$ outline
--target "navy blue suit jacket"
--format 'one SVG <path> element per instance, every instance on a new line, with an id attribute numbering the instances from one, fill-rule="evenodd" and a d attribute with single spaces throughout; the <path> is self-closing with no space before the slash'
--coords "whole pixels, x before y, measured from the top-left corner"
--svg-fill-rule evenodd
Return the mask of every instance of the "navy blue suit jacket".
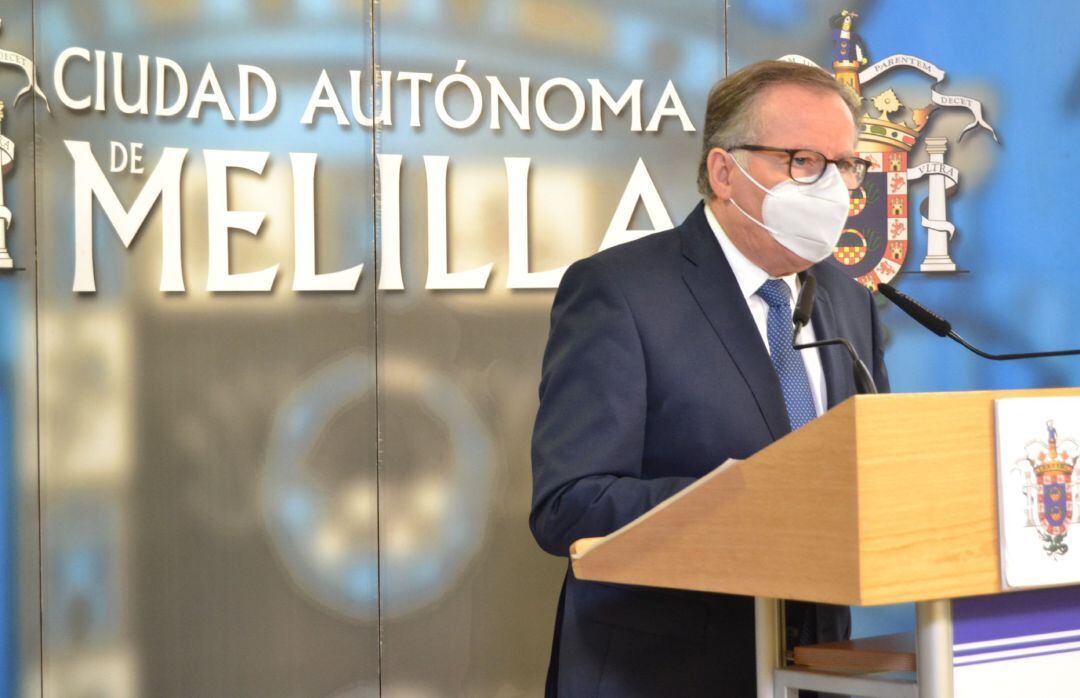
<path id="1" fill-rule="evenodd" d="M 575 539 L 610 534 L 730 458 L 744 459 L 791 431 L 781 389 L 767 350 L 700 204 L 679 227 L 609 249 L 570 265 L 555 296 L 539 391 L 541 399 L 532 441 L 533 493 L 530 527 L 541 548 L 563 557 Z M 569 571 L 560 598 L 548 691 L 563 696 L 753 696 L 754 687 L 753 601 L 745 597 L 622 586 L 576 580 Z M 818 338 L 846 337 L 869 367 L 882 392 L 888 388 L 880 329 L 871 293 L 836 268 L 822 263 L 808 271 L 817 278 L 817 297 L 811 320 Z M 855 393 L 850 360 L 842 346 L 820 349 L 830 407 Z M 818 639 L 833 639 L 844 632 L 842 620 L 824 621 Z"/>

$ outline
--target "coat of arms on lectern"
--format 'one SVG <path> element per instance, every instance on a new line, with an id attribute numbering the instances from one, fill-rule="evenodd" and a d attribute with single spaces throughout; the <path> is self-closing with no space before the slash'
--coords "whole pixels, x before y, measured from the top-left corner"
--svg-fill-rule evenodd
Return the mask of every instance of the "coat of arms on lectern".
<path id="1" fill-rule="evenodd" d="M 7 248 L 7 235 L 12 223 L 12 212 L 5 204 L 3 188 L 3 178 L 13 169 L 15 157 L 14 143 L 0 132 L 0 271 L 15 269 L 15 263 Z M 28 93 L 41 98 L 48 110 L 48 99 L 38 84 L 33 63 L 30 59 L 16 52 L 0 49 L 0 66 L 9 66 L 17 68 L 25 74 L 27 83 L 15 96 L 11 106 L 15 107 L 21 98 Z M 0 129 L 6 115 L 4 102 L 0 100 Z"/>
<path id="2" fill-rule="evenodd" d="M 858 15 L 846 10 L 832 18 L 833 37 L 832 66 L 835 78 L 853 92 L 865 109 L 859 120 L 858 155 L 872 163 L 862 186 L 851 193 L 850 214 L 831 261 L 871 290 L 893 279 L 904 264 L 909 251 L 909 182 L 926 177 L 930 191 L 919 207 L 922 226 L 927 230 L 927 255 L 919 267 L 920 272 L 937 273 L 958 271 L 948 249 L 957 227 L 948 219 L 946 201 L 958 190 L 959 170 L 946 162 L 948 137 L 928 137 L 924 132 L 938 109 L 960 109 L 968 111 L 974 120 L 958 133 L 958 141 L 973 128 L 982 127 L 997 141 L 996 133 L 983 117 L 981 103 L 973 98 L 941 93 L 939 89 L 946 76 L 944 70 L 919 57 L 898 53 L 868 65 L 865 44 L 853 28 Z M 897 68 L 913 69 L 933 79 L 927 104 L 917 107 L 906 106 L 891 87 L 875 94 L 863 93 L 876 78 Z M 912 167 L 908 157 L 921 138 L 929 160 Z M 780 59 L 815 65 L 810 59 L 795 54 Z"/>
<path id="3" fill-rule="evenodd" d="M 1080 456 L 1080 434 L 1075 430 L 1080 423 L 1080 392 L 1064 395 L 998 398 L 994 400 L 996 459 L 998 534 L 1003 589 L 1016 589 L 1080 583 L 1080 554 L 1069 549 L 1076 547 L 1069 539 L 1070 530 L 1080 523 L 1080 485 L 1077 481 L 1076 470 Z M 973 521 L 965 521 L 963 526 L 976 525 Z M 962 496 L 950 490 L 949 496 Z"/>
<path id="4" fill-rule="evenodd" d="M 1049 557 L 1061 556 L 1068 553 L 1069 547 L 1065 541 L 1070 523 L 1077 523 L 1080 512 L 1080 503 L 1073 501 L 1080 497 L 1080 488 L 1073 479 L 1073 472 L 1080 457 L 1080 443 L 1070 437 L 1060 441 L 1053 419 L 1046 423 L 1047 441 L 1033 439 L 1026 444 L 1026 456 L 1016 462 L 1024 474 L 1023 492 L 1026 502 L 1027 526 L 1036 528 L 1043 543 L 1043 549 Z"/>

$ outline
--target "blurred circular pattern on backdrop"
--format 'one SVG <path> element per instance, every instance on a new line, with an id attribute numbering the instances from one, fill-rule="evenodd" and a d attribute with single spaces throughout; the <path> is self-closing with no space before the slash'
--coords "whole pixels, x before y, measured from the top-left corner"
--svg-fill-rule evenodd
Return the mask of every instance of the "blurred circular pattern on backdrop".
<path id="1" fill-rule="evenodd" d="M 404 358 L 380 358 L 380 402 L 390 411 L 407 403 L 413 419 L 409 429 L 426 448 L 414 452 L 410 463 L 395 466 L 411 469 L 407 490 L 393 494 L 394 517 L 383 519 L 383 530 L 377 530 L 381 491 L 369 469 L 348 466 L 361 458 L 343 458 L 333 447 L 335 431 L 355 428 L 355 420 L 340 419 L 353 406 L 364 402 L 375 388 L 372 358 L 353 354 L 317 369 L 281 406 L 274 421 L 259 493 L 271 538 L 292 579 L 317 602 L 357 620 L 376 620 L 379 606 L 379 550 L 371 544 L 378 538 L 383 551 L 383 575 L 394 580 L 394 593 L 383 596 L 383 615 L 402 615 L 434 601 L 454 585 L 482 545 L 495 467 L 490 436 L 474 406 L 448 377 Z"/>

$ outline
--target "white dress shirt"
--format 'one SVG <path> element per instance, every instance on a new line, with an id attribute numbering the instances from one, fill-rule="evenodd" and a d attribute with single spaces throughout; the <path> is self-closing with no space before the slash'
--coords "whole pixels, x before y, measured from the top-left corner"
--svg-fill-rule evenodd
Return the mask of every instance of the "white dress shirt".
<path id="1" fill-rule="evenodd" d="M 729 239 L 719 224 L 707 202 L 705 202 L 705 214 L 709 224 L 717 239 L 732 270 L 766 348 L 769 348 L 767 328 L 768 304 L 755 293 L 766 281 L 773 277 L 746 258 Z M 826 383 L 819 352 L 816 347 L 798 352 L 803 358 L 817 415 L 822 415 L 826 410 Z M 791 289 L 791 306 L 793 311 L 799 285 L 797 274 L 792 274 L 781 278 Z M 798 343 L 814 342 L 816 338 L 811 322 L 802 328 L 797 338 Z"/>

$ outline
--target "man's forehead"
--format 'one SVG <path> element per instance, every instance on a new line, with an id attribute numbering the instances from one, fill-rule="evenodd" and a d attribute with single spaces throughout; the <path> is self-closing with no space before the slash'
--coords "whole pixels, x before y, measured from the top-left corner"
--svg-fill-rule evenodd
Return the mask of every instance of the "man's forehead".
<path id="1" fill-rule="evenodd" d="M 778 83 L 763 88 L 757 97 L 758 105 L 763 107 L 767 105 L 800 104 L 808 106 L 834 102 L 843 109 L 847 109 L 844 99 L 837 92 L 817 86 L 810 86 L 797 83 Z"/>
<path id="2" fill-rule="evenodd" d="M 789 148 L 803 148 L 820 151 L 832 157 L 853 154 L 857 135 L 854 119 L 844 100 L 837 93 L 790 84 L 784 84 L 769 87 L 760 94 L 755 107 L 755 117 L 759 139 L 769 146 Z"/>

